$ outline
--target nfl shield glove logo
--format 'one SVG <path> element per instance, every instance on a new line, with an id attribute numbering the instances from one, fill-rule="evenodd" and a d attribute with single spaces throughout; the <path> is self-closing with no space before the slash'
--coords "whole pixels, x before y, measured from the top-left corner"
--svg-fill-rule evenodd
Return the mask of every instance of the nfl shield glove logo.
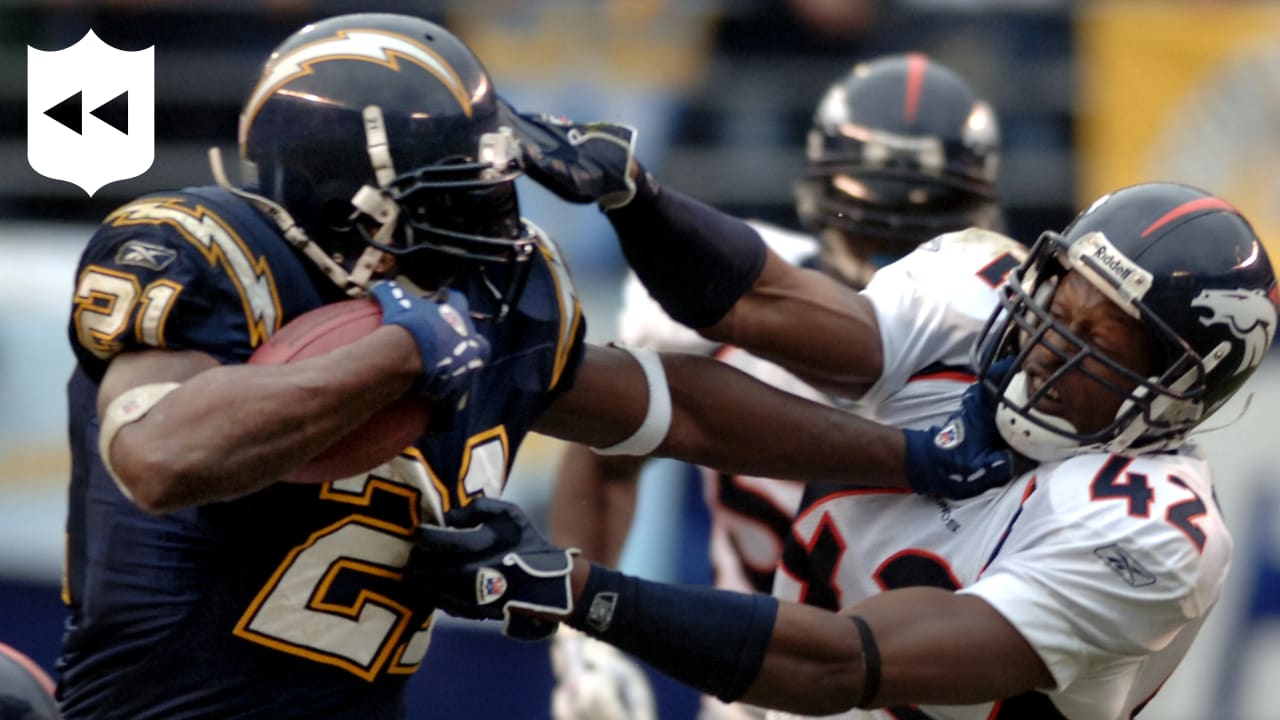
<path id="1" fill-rule="evenodd" d="M 937 447 L 944 450 L 950 450 L 959 446 L 964 441 L 964 426 L 961 419 L 957 418 L 949 421 L 935 436 L 934 442 Z"/>
<path id="2" fill-rule="evenodd" d="M 105 184 L 138 176 L 151 167 L 154 157 L 154 46 L 135 52 L 121 51 L 103 42 L 90 29 L 78 43 L 61 51 L 47 52 L 28 47 L 27 155 L 30 166 L 38 173 L 52 179 L 68 181 L 82 188 L 90 197 Z"/>
<path id="3" fill-rule="evenodd" d="M 476 580 L 477 584 L 476 591 L 477 605 L 485 605 L 491 603 L 501 598 L 507 590 L 507 581 L 502 573 L 492 568 L 483 567 L 478 570 Z"/>

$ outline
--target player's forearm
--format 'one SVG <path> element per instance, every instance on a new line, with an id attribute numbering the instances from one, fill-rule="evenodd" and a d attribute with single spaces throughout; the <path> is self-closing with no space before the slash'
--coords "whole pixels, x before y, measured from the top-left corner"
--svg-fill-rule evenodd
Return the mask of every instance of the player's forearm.
<path id="1" fill-rule="evenodd" d="M 773 708 L 808 714 L 827 714 L 851 708 L 862 696 L 864 679 L 860 639 L 849 619 L 816 608 L 777 601 L 767 596 L 730 592 L 704 587 L 661 584 L 602 569 L 578 558 L 572 577 L 575 605 L 570 624 L 641 659 L 679 681 L 727 701 L 742 699 Z"/>
<path id="2" fill-rule="evenodd" d="M 923 703 L 956 705 L 986 702 L 1053 685 L 1055 680 L 1028 641 L 997 611 L 980 598 L 933 587 L 912 587 L 875 595 L 839 614 L 763 596 L 651 582 L 591 565 L 579 558 L 570 577 L 575 606 L 567 621 L 575 627 L 631 653 L 678 680 L 726 700 L 742 700 L 760 706 L 809 715 L 826 715 L 858 707 L 880 707 Z"/>
<path id="3" fill-rule="evenodd" d="M 788 369 L 811 384 L 846 397 L 859 397 L 881 376 L 883 359 L 878 321 L 870 301 L 855 291 L 820 272 L 791 265 L 770 251 L 761 275 L 721 321 L 701 331 L 706 338 L 739 347 Z"/>
<path id="4" fill-rule="evenodd" d="M 619 236 L 624 255 L 650 294 L 671 317 L 717 342 L 736 345 L 778 363 L 808 379 L 848 396 L 857 396 L 879 377 L 882 362 L 878 327 L 872 305 L 853 290 L 820 273 L 792 266 L 767 249 L 757 232 L 743 222 L 672 189 L 640 182 L 635 199 L 628 206 L 606 213 Z"/>
<path id="5" fill-rule="evenodd" d="M 741 700 L 751 704 L 806 715 L 829 715 L 854 708 L 864 694 L 866 677 L 861 644 L 856 630 L 849 618 L 810 606 L 781 602 L 769 647 L 758 675 Z"/>
<path id="6" fill-rule="evenodd" d="M 663 354 L 674 410 L 671 429 L 656 454 L 678 458 L 729 472 L 810 482 L 846 483 L 908 488 L 905 458 L 906 450 L 903 432 L 781 391 L 711 359 L 688 355 Z"/>
<path id="7" fill-rule="evenodd" d="M 141 420 L 121 428 L 111 447 L 112 465 L 140 506 L 151 511 L 162 512 L 211 501 L 237 497 L 267 485 L 314 456 L 369 418 L 373 413 L 407 391 L 420 369 L 420 360 L 412 340 L 402 328 L 383 328 L 360 340 L 323 356 L 287 365 L 244 365 L 215 367 L 188 379 L 151 409 Z"/>

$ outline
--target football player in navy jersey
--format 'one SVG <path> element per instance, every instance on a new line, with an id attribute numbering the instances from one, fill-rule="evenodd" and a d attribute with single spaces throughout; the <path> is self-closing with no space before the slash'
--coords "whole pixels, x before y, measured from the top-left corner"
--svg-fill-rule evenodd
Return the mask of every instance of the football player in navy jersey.
<path id="1" fill-rule="evenodd" d="M 1000 438 L 1035 465 L 1009 484 L 954 501 L 865 486 L 826 492 L 796 518 L 791 537 L 810 556 L 800 575 L 783 563 L 774 591 L 793 600 L 647 582 L 576 559 L 567 612 L 540 612 L 621 648 L 706 693 L 794 713 L 855 718 L 1020 718 L 1123 719 L 1139 712 L 1175 670 L 1222 593 L 1233 542 L 1215 501 L 1210 467 L 1191 435 L 1244 385 L 1275 339 L 1278 293 L 1271 262 L 1249 222 L 1229 203 L 1200 189 L 1170 182 L 1125 187 L 1096 200 L 1062 232 L 1045 232 L 1001 285 L 1003 270 L 944 261 L 945 235 L 878 272 L 864 294 L 780 260 L 749 227 L 651 179 L 622 151 L 635 137 L 629 128 L 528 116 L 521 131 L 537 142 L 528 171 L 569 201 L 600 201 L 639 277 L 668 314 L 710 338 L 737 344 L 838 390 L 911 371 L 967 333 L 955 314 L 983 296 L 958 290 L 989 274 L 996 301 L 971 348 L 977 381 L 962 397 L 975 410 L 934 434 L 935 446 L 952 446 L 993 421 Z M 452 513 L 450 534 L 424 527 L 411 564 L 447 611 L 474 618 L 530 610 L 523 600 L 553 586 L 522 576 L 507 594 L 473 592 L 476 578 L 512 574 L 508 568 L 555 552 L 512 506 L 489 500 Z M 796 433 L 781 433 L 745 451 L 796 459 Z"/>
<path id="2" fill-rule="evenodd" d="M 830 86 L 816 107 L 806 144 L 804 173 L 795 185 L 796 214 L 810 235 L 755 221 L 748 222 L 774 253 L 789 263 L 817 269 L 855 289 L 864 289 L 876 270 L 939 235 L 974 227 L 996 230 L 1000 224 L 996 187 L 1000 132 L 993 110 L 955 72 L 922 54 L 912 53 L 861 61 Z M 891 424 L 920 428 L 943 421 L 972 377 L 967 346 L 995 302 L 994 285 L 976 272 L 985 268 L 1011 269 L 1026 250 L 1015 241 L 992 233 L 954 233 L 928 256 L 928 268 L 916 268 L 934 275 L 932 291 L 968 297 L 973 311 L 951 313 L 953 346 L 916 369 L 903 366 L 866 394 L 831 398 L 780 367 L 733 346 L 714 343 L 670 319 L 631 273 L 626 281 L 617 337 L 626 346 L 708 354 L 786 391 L 821 402 L 829 402 Z M 771 593 L 777 566 L 805 489 L 797 483 L 699 468 L 710 525 L 708 554 L 716 588 Z M 551 510 L 551 540 L 582 549 L 585 558 L 616 566 L 629 528 L 645 457 L 605 455 L 575 444 L 565 449 Z M 647 685 L 621 654 L 576 632 L 558 632 L 551 652 L 559 680 L 552 699 L 555 720 L 590 720 L 600 716 L 644 718 L 642 694 Z M 700 719 L 715 720 L 762 716 L 764 711 L 704 697 Z M 897 283 L 881 282 L 872 297 L 883 304 L 896 301 Z"/>
<path id="3" fill-rule="evenodd" d="M 710 360 L 585 346 L 583 317 L 567 270 L 551 239 L 520 215 L 514 185 L 524 154 L 478 58 L 445 29 L 417 18 L 362 13 L 317 22 L 288 37 L 270 56 L 242 111 L 238 142 L 248 173 L 243 185 L 232 184 L 214 154 L 215 185 L 144 195 L 108 215 L 90 240 L 79 263 L 68 333 L 79 364 L 68 386 L 72 462 L 64 598 L 70 610 L 59 665 L 58 700 L 67 718 L 404 718 L 403 687 L 428 650 L 434 601 L 404 573 L 418 526 L 501 491 L 522 438 L 533 429 L 595 446 L 666 454 L 743 471 L 810 480 L 841 480 L 854 463 L 866 469 L 862 481 L 964 495 L 1008 479 L 1009 454 L 981 443 L 956 448 L 934 445 L 929 432 L 907 433 L 852 419 L 761 385 Z M 432 402 L 431 423 L 422 437 L 391 461 L 362 475 L 325 482 L 279 482 L 388 404 L 412 392 Z M 306 311 L 349 297 L 371 297 L 382 309 L 383 327 L 333 352 L 287 365 L 245 364 L 274 332 Z M 777 421 L 803 431 L 801 463 L 750 452 Z M 530 577 L 568 579 L 570 555 L 565 553 L 530 567 Z M 506 630 L 516 638 L 544 638 L 555 627 L 516 615 Z M 527 608 L 565 609 L 558 599 L 530 596 Z"/>

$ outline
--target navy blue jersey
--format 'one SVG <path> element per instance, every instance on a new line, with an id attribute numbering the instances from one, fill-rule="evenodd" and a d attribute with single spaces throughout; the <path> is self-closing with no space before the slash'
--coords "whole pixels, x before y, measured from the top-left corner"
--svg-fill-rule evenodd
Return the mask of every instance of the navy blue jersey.
<path id="1" fill-rule="evenodd" d="M 363 476 L 318 485 L 277 484 L 243 498 L 156 516 L 142 512 L 120 493 L 98 456 L 97 388 L 108 362 L 121 351 L 146 348 L 205 351 L 224 363 L 241 363 L 276 330 L 301 313 L 344 296 L 286 243 L 269 220 L 232 194 L 213 187 L 144 197 L 107 216 L 81 258 L 69 334 L 79 363 L 67 389 L 73 464 L 68 519 L 65 599 L 70 611 L 61 659 L 60 699 L 66 718 L 403 718 L 403 685 L 428 651 L 431 611 L 403 581 L 401 572 L 428 495 L 447 510 L 480 495 L 498 495 L 520 443 L 541 410 L 570 384 L 583 348 L 584 323 L 571 283 L 554 246 L 546 240 L 519 303 L 502 323 L 482 318 L 475 325 L 491 341 L 491 362 L 474 377 L 467 404 L 447 430 L 431 431 L 396 459 Z M 467 292 L 473 308 L 487 316 L 494 301 L 477 278 Z"/>

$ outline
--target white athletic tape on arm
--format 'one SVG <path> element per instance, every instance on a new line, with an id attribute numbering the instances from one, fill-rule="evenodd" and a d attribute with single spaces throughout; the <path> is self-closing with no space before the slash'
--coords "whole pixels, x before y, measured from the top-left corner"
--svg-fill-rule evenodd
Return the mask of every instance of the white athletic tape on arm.
<path id="1" fill-rule="evenodd" d="M 652 349 L 620 347 L 635 358 L 643 370 L 648 387 L 648 408 L 643 422 L 631 436 L 616 444 L 605 448 L 593 448 L 595 453 L 605 455 L 648 455 L 660 445 L 669 431 L 672 419 L 672 407 L 669 389 L 660 357 Z"/>
<path id="2" fill-rule="evenodd" d="M 99 453 L 105 467 L 121 492 L 129 499 L 133 499 L 130 491 L 121 481 L 114 469 L 110 460 L 110 448 L 115 436 L 123 427 L 144 417 L 150 409 L 166 395 L 178 387 L 181 383 L 171 382 L 144 385 L 133 388 L 122 393 L 110 402 L 102 418 L 99 435 Z"/>

